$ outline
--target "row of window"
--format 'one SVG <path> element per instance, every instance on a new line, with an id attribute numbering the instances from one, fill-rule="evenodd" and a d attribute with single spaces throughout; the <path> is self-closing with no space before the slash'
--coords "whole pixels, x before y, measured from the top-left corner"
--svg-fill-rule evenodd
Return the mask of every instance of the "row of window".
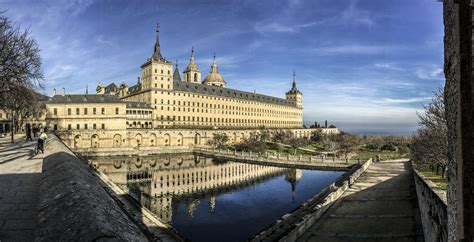
<path id="1" fill-rule="evenodd" d="M 278 104 L 273 104 L 265 102 L 259 101 L 251 101 L 233 98 L 227 98 L 215 96 L 203 95 L 187 93 L 175 92 L 165 91 L 161 91 L 162 95 L 166 94 L 176 96 L 181 96 L 182 93 L 184 98 L 185 96 L 189 97 L 213 100 L 220 101 L 224 101 L 238 103 L 257 105 L 262 105 L 266 107 L 273 107 L 280 108 L 291 109 L 295 108 L 293 106 L 289 106 Z M 287 101 L 283 99 L 279 99 L 270 97 L 264 97 L 264 99 L 272 100 L 272 101 L 280 103 L 287 103 Z M 147 100 L 145 100 L 144 95 L 143 93 L 137 95 L 140 97 L 141 102 L 146 102 L 146 101 L 151 102 L 151 99 Z M 155 94 L 158 94 L 158 90 L 155 90 Z"/>
<path id="2" fill-rule="evenodd" d="M 238 106 L 226 105 L 216 104 L 212 104 L 196 102 L 186 101 L 182 101 L 183 106 L 200 107 L 212 108 L 216 109 L 225 109 L 243 111 L 254 112 L 275 113 L 282 114 L 286 114 L 297 113 L 295 112 L 287 112 L 272 110 L 260 108 L 256 108 L 252 107 L 252 108 Z M 172 100 L 172 105 L 181 105 L 181 101 Z M 161 104 L 166 105 L 163 98 L 162 100 L 161 98 Z M 171 105 L 171 100 L 167 100 L 167 105 Z M 157 99 L 155 99 L 153 103 L 157 104 Z"/>
<path id="3" fill-rule="evenodd" d="M 214 110 L 189 108 L 187 110 L 189 112 L 194 112 L 209 113 L 213 113 L 231 115 L 255 116 L 266 117 L 274 117 L 278 115 L 278 117 L 284 118 L 297 117 L 303 115 L 300 113 L 293 113 L 295 114 L 285 112 L 281 114 L 279 113 L 275 113 L 267 114 L 263 112 L 248 113 L 246 112 L 224 111 L 219 110 L 212 112 Z M 167 106 L 167 111 L 181 111 L 180 107 L 177 108 L 173 107 L 172 108 L 168 107 Z M 182 108 L 182 111 L 185 112 L 186 108 Z M 161 106 L 161 110 L 164 110 L 164 106 Z"/>
<path id="4" fill-rule="evenodd" d="M 88 108 L 83 108 L 83 115 L 88 115 Z M 105 108 L 101 108 L 101 110 L 100 114 L 104 115 L 106 114 L 106 110 Z M 53 113 L 55 116 L 58 115 L 58 111 L 57 108 L 54 108 L 53 111 Z M 67 115 L 72 115 L 72 110 L 73 109 L 69 108 L 67 110 Z M 92 108 L 92 114 L 95 115 L 97 114 L 97 108 Z M 120 114 L 119 109 L 117 106 L 115 109 L 115 113 L 116 115 Z M 76 108 L 76 115 L 80 115 L 80 108 Z"/>
<path id="5" fill-rule="evenodd" d="M 301 122 L 299 121 L 288 121 L 266 120 L 246 119 L 224 118 L 215 118 L 217 117 L 211 118 L 205 117 L 183 116 L 167 116 L 161 115 L 158 119 L 158 120 L 165 121 L 182 121 L 203 122 L 224 123 L 237 123 L 241 124 L 250 123 L 273 124 L 297 124 Z"/>
<path id="6" fill-rule="evenodd" d="M 83 124 L 83 129 L 85 130 L 89 129 L 89 128 L 88 124 Z M 79 130 L 81 129 L 81 125 L 80 124 L 76 124 L 76 129 Z M 95 123 L 93 124 L 92 125 L 92 129 L 97 129 L 97 124 Z M 105 123 L 102 123 L 100 127 L 101 129 L 105 129 Z M 72 124 L 68 124 L 68 130 L 72 130 Z"/>

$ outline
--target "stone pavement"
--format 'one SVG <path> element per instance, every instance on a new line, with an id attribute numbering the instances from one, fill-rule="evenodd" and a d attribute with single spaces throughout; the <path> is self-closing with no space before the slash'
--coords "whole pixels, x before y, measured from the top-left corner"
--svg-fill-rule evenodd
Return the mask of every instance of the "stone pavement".
<path id="1" fill-rule="evenodd" d="M 396 160 L 373 163 L 367 170 L 317 222 L 301 237 L 298 241 L 323 241 L 327 242 L 338 241 L 423 241 L 421 224 L 417 207 L 417 203 L 412 171 L 408 161 Z"/>
<path id="2" fill-rule="evenodd" d="M 15 144 L 10 144 L 10 137 L 6 137 L 0 138 L 0 241 L 33 241 L 35 237 L 35 230 L 37 223 L 37 216 L 38 212 L 37 207 L 38 199 L 39 181 L 42 168 L 43 154 L 34 155 L 34 148 L 37 142 L 25 142 L 22 134 L 15 137 Z"/>

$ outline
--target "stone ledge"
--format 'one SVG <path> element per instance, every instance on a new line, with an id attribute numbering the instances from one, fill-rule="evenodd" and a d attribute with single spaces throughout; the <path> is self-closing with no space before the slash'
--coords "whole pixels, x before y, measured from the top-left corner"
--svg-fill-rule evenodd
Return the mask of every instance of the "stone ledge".
<path id="1" fill-rule="evenodd" d="M 129 218 L 103 188 L 96 177 L 92 174 L 87 166 L 78 158 L 55 136 L 51 135 L 46 144 L 46 155 L 43 162 L 43 169 L 41 177 L 40 192 L 38 206 L 39 213 L 38 218 L 38 227 L 36 231 L 36 241 L 84 241 L 107 240 L 140 241 L 148 241 L 147 237 Z"/>
<path id="2" fill-rule="evenodd" d="M 424 237 L 426 241 L 448 241 L 448 226 L 446 193 L 435 184 L 414 168 L 413 170 L 414 178 L 416 189 L 418 204 L 420 212 Z"/>

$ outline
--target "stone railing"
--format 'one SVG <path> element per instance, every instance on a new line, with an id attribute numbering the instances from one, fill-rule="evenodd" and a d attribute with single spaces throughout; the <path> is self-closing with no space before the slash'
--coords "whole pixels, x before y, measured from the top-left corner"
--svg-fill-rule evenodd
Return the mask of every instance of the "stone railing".
<path id="1" fill-rule="evenodd" d="M 415 182 L 419 208 L 422 222 L 423 232 L 425 241 L 448 241 L 447 214 L 447 207 L 446 192 L 442 190 L 434 183 L 426 178 L 418 171 L 414 169 L 414 182 Z"/>
<path id="2" fill-rule="evenodd" d="M 290 213 L 285 215 L 275 223 L 255 236 L 251 241 L 295 241 L 309 229 L 313 224 L 317 222 L 324 213 L 331 207 L 334 202 L 338 200 L 341 196 L 359 177 L 372 163 L 372 159 L 370 159 L 361 165 L 355 165 L 347 172 L 299 207 Z"/>
<path id="3" fill-rule="evenodd" d="M 273 152 L 268 152 L 260 153 L 249 151 L 240 151 L 227 149 L 207 148 L 201 147 L 203 148 L 195 148 L 194 152 L 201 154 L 207 155 L 211 155 L 215 156 L 219 158 L 226 158 L 231 160 L 242 161 L 252 161 L 261 163 L 278 164 L 285 165 L 306 166 L 325 167 L 344 168 L 348 168 L 354 164 L 361 163 L 360 161 L 336 160 L 335 158 L 329 159 L 325 158 L 325 156 L 299 155 L 284 154 Z"/>

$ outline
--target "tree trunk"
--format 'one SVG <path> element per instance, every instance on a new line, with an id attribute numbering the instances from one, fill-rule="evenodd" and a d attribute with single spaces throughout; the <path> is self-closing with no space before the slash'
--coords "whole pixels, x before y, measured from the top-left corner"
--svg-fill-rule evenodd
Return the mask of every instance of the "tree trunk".
<path id="1" fill-rule="evenodd" d="M 14 132 L 15 128 L 14 123 L 14 119 L 13 112 L 12 112 L 11 127 L 11 142 L 13 145 L 14 141 Z"/>

